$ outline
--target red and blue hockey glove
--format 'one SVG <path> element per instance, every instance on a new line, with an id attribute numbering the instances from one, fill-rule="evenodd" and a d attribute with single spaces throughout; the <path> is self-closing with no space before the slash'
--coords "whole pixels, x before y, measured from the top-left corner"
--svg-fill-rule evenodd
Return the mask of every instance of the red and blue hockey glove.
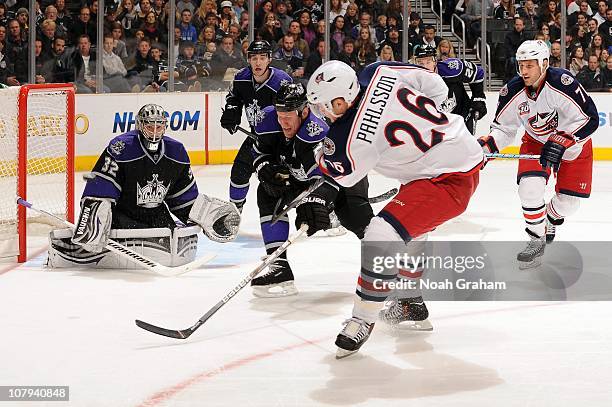
<path id="1" fill-rule="evenodd" d="M 574 137 L 570 134 L 560 131 L 550 136 L 541 150 L 540 163 L 544 169 L 550 167 L 555 172 L 559 171 L 560 164 L 565 151 L 576 143 Z"/>

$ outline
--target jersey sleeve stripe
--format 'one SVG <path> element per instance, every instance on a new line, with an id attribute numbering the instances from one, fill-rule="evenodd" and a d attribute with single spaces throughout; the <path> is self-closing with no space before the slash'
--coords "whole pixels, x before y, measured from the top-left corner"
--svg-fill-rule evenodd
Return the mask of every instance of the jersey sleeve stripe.
<path id="1" fill-rule="evenodd" d="M 575 100 L 564 93 L 558 90 L 551 86 L 547 83 L 547 86 L 553 91 L 561 95 L 565 98 L 569 100 L 575 105 L 579 112 L 583 115 L 585 122 L 574 130 L 568 129 L 562 129 L 562 130 L 572 134 L 573 135 L 574 135 L 582 128 L 587 125 L 590 119 L 591 118 L 587 115 L 586 115 L 582 108 L 577 104 Z"/>
<path id="2" fill-rule="evenodd" d="M 166 199 L 172 199 L 177 197 L 181 195 L 190 189 L 195 183 L 195 178 L 193 178 L 191 182 L 184 188 L 178 192 L 174 194 L 167 196 Z"/>

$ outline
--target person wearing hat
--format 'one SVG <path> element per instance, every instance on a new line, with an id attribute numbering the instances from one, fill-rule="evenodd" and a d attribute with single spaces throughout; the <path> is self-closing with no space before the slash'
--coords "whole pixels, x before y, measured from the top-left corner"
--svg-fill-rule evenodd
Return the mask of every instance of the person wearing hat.
<path id="1" fill-rule="evenodd" d="M 410 15 L 409 28 L 408 26 L 409 49 L 411 49 L 418 44 L 423 33 L 423 25 L 420 18 L 419 14 L 415 12 L 411 12 Z"/>
<path id="2" fill-rule="evenodd" d="M 381 44 L 381 48 L 386 45 L 391 47 L 394 56 L 396 61 L 402 61 L 402 47 L 400 34 L 397 26 L 390 26 L 387 30 L 385 40 Z"/>

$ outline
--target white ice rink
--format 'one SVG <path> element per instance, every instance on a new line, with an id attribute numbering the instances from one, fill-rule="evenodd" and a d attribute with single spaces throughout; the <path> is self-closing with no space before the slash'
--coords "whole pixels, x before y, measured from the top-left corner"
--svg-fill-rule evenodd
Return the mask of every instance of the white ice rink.
<path id="1" fill-rule="evenodd" d="M 378 323 L 370 339 L 358 354 L 343 360 L 335 360 L 334 338 L 350 313 L 359 269 L 360 244 L 354 236 L 316 237 L 300 240 L 288 250 L 300 295 L 281 299 L 255 299 L 248 286 L 187 340 L 181 341 L 155 335 L 135 327 L 135 318 L 176 329 L 189 327 L 258 264 L 263 253 L 254 188 L 252 184 L 238 240 L 225 245 L 214 244 L 201 237 L 199 250 L 219 252 L 210 264 L 177 278 L 164 278 L 141 273 L 85 270 L 51 271 L 41 268 L 45 257 L 42 246 L 31 249 L 32 258 L 23 265 L 0 264 L 0 385 L 70 385 L 70 402 L 0 403 L 0 406 L 207 406 L 467 406 L 612 406 L 612 302 L 428 302 L 434 332 L 428 333 L 397 333 Z M 432 238 L 471 240 L 526 240 L 515 180 L 516 162 L 495 161 L 481 173 L 481 183 L 466 213 L 435 231 Z M 560 228 L 559 240 L 609 240 L 612 220 L 612 163 L 596 162 L 592 198 L 583 201 L 579 212 Z M 226 198 L 229 166 L 194 167 L 201 191 Z M 373 174 L 370 195 L 380 194 L 396 184 Z"/>

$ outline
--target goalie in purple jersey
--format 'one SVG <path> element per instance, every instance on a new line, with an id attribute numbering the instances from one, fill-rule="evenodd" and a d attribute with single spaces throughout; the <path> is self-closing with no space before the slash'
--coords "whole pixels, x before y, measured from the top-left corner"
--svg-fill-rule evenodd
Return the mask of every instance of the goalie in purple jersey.
<path id="1" fill-rule="evenodd" d="M 235 236 L 240 216 L 234 204 L 200 194 L 192 172 L 188 155 L 182 143 L 165 135 L 167 124 L 167 114 L 161 106 L 147 103 L 139 111 L 136 118 L 136 129 L 113 138 L 100 156 L 92 171 L 85 176 L 86 183 L 81 201 L 81 211 L 75 230 L 56 230 L 51 233 L 51 244 L 49 252 L 49 266 L 54 267 L 64 267 L 93 264 L 98 267 L 125 268 L 130 267 L 105 249 L 109 238 L 129 242 L 130 246 L 138 246 L 144 254 L 164 265 L 177 266 L 193 261 L 197 247 L 197 234 L 201 227 L 206 235 L 213 240 L 222 242 L 232 240 Z"/>

